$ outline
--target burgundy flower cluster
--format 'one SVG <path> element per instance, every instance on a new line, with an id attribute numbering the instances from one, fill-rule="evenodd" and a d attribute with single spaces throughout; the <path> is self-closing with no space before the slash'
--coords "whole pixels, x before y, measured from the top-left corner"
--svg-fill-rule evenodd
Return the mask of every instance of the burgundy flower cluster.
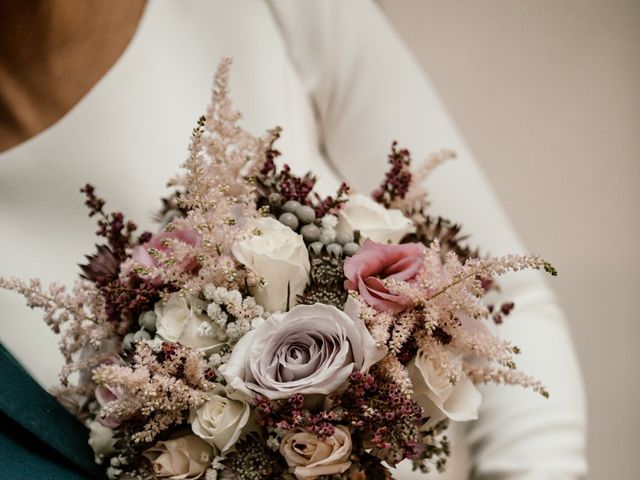
<path id="1" fill-rule="evenodd" d="M 315 434 L 322 438 L 329 437 L 333 435 L 335 431 L 335 426 L 341 418 L 338 412 L 332 411 L 321 411 L 314 413 L 305 408 L 305 397 L 301 394 L 297 394 L 283 401 L 272 401 L 265 397 L 259 396 L 256 398 L 255 403 L 258 415 L 257 420 L 259 425 L 269 428 L 285 431 L 297 428 L 302 429 Z"/>
<path id="2" fill-rule="evenodd" d="M 372 453 L 391 464 L 395 464 L 405 458 L 415 458 L 419 453 L 419 437 L 418 428 L 423 418 L 423 410 L 417 403 L 404 393 L 399 385 L 386 379 L 379 378 L 370 373 L 355 372 L 351 375 L 349 386 L 337 400 L 335 404 L 344 410 L 343 420 L 352 425 L 362 434 L 365 445 L 373 447 Z"/>
<path id="3" fill-rule="evenodd" d="M 83 278 L 93 281 L 105 300 L 105 307 L 108 317 L 116 323 L 116 332 L 122 336 L 129 332 L 134 319 L 141 313 L 150 309 L 160 298 L 162 292 L 171 290 L 168 285 L 151 283 L 132 272 L 125 279 L 121 278 L 121 264 L 130 256 L 129 251 L 136 245 L 140 245 L 150 240 L 152 233 L 144 232 L 136 240 L 134 233 L 138 227 L 133 221 L 126 221 L 122 212 L 105 212 L 104 207 L 106 202 L 95 193 L 95 188 L 87 183 L 80 191 L 86 195 L 85 204 L 89 210 L 89 217 L 98 216 L 96 234 L 106 239 L 106 244 L 96 245 L 96 253 L 86 256 L 88 262 L 80 266 Z"/>
<path id="4" fill-rule="evenodd" d="M 423 423 L 423 410 L 417 403 L 404 393 L 399 385 L 370 373 L 353 372 L 345 389 L 323 405 L 327 409 L 306 407 L 306 399 L 300 393 L 282 401 L 272 401 L 260 395 L 255 401 L 258 424 L 272 430 L 285 432 L 294 429 L 301 429 L 315 434 L 322 439 L 334 435 L 336 425 L 342 424 L 353 428 L 352 436 L 368 448 L 372 448 L 372 453 L 380 459 L 395 464 L 405 458 L 418 458 L 421 453 L 421 436 L 417 428 Z"/>
<path id="5" fill-rule="evenodd" d="M 343 182 L 336 193 L 335 197 L 329 196 L 323 198 L 313 191 L 317 180 L 312 173 L 308 172 L 301 176 L 293 174 L 289 165 L 285 163 L 279 171 L 274 160 L 281 154 L 272 145 L 266 152 L 266 159 L 260 168 L 258 178 L 259 190 L 262 194 L 262 200 L 259 204 L 268 204 L 269 193 L 276 193 L 280 195 L 282 203 L 292 200 L 296 201 L 303 205 L 311 206 L 315 211 L 317 219 L 340 208 L 342 204 L 346 202 L 349 191 L 348 185 Z M 275 136 L 274 141 L 279 137 Z"/>
<path id="6" fill-rule="evenodd" d="M 373 199 L 388 208 L 395 199 L 400 199 L 404 198 L 409 189 L 411 183 L 412 175 L 410 167 L 411 161 L 409 149 L 397 149 L 397 141 L 393 141 L 391 148 L 391 152 L 388 157 L 388 161 L 391 166 L 386 173 L 383 181 L 379 187 L 372 194 Z"/>

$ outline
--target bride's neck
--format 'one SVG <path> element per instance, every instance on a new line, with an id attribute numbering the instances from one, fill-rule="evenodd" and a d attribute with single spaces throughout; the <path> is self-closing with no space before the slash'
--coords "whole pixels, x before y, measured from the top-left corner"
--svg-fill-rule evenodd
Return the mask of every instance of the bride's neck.
<path id="1" fill-rule="evenodd" d="M 147 0 L 39 0 L 1 0 L 0 5 L 0 151 L 27 139 L 55 122 L 71 108 L 97 83 L 124 51 L 136 30 Z"/>

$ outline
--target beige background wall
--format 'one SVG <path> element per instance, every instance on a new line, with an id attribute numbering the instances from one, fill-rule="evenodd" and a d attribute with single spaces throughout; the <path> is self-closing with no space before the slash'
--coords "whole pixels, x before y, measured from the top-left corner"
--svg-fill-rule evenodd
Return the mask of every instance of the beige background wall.
<path id="1" fill-rule="evenodd" d="M 586 381 L 590 412 L 590 479 L 640 479 L 640 231 L 640 1 L 636 0 L 479 0 L 383 0 L 382 5 L 438 89 L 456 122 L 485 170 L 530 250 L 546 255 L 561 272 L 555 286 L 562 304 L 569 315 Z"/>

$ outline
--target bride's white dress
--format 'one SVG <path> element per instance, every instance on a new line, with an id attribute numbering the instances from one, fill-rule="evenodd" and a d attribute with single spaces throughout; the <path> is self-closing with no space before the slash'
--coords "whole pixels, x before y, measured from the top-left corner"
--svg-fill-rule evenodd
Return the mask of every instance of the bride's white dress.
<path id="1" fill-rule="evenodd" d="M 416 160 L 444 147 L 456 149 L 460 158 L 437 170 L 429 182 L 434 212 L 462 222 L 475 243 L 493 254 L 526 252 L 479 169 L 433 90 L 376 5 L 366 0 L 274 1 L 227 1 L 185 0 L 178 2 L 149 1 L 138 31 L 126 51 L 104 78 L 58 123 L 26 142 L 0 155 L 0 274 L 72 283 L 84 254 L 93 250 L 95 224 L 87 217 L 79 187 L 91 181 L 113 209 L 122 210 L 143 229 L 154 229 L 151 217 L 165 191 L 164 184 L 184 158 L 191 129 L 208 102 L 213 72 L 221 56 L 234 57 L 231 82 L 234 105 L 244 113 L 244 124 L 256 134 L 277 124 L 285 129 L 278 147 L 296 171 L 311 169 L 320 177 L 320 189 L 330 192 L 343 178 L 360 191 L 369 192 L 382 177 L 391 140 L 410 148 Z M 452 429 L 456 448 L 446 478 L 465 478 L 502 479 L 579 479 L 585 472 L 585 407 L 580 375 L 567 326 L 544 279 L 534 272 L 504 278 L 503 293 L 518 306 L 501 331 L 523 349 L 519 367 L 543 380 L 552 394 L 549 400 L 517 388 L 485 387 L 479 421 Z M 56 349 L 56 339 L 43 324 L 38 312 L 28 311 L 20 297 L 0 291 L 0 339 L 44 386 L 55 385 L 62 360 Z M 396 478 L 425 478 L 402 467 Z M 521 192 L 534 200 L 537 192 Z"/>

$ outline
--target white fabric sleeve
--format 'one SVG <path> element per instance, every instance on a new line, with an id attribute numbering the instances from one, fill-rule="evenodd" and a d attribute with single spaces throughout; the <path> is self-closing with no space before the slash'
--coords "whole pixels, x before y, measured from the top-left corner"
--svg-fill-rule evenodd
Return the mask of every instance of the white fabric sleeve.
<path id="1" fill-rule="evenodd" d="M 308 92 L 315 109 L 322 148 L 336 173 L 359 191 L 369 193 L 382 178 L 391 141 L 395 140 L 411 150 L 415 163 L 441 148 L 452 148 L 459 158 L 440 167 L 428 182 L 433 212 L 462 223 L 466 232 L 472 234 L 471 243 L 494 255 L 527 252 L 508 220 L 480 169 L 445 110 L 435 91 L 376 4 L 366 0 L 271 0 L 269 4 L 281 30 L 291 58 Z M 518 368 L 543 380 L 551 394 L 548 400 L 530 391 L 516 387 L 482 386 L 483 400 L 479 420 L 467 425 L 467 440 L 471 454 L 471 477 L 479 479 L 581 479 L 586 473 L 585 449 L 586 409 L 582 381 L 567 324 L 543 276 L 536 272 L 509 274 L 501 280 L 502 298 L 514 301 L 517 306 L 501 328 L 501 334 L 522 348 Z M 522 192 L 534 201 L 536 191 Z"/>

